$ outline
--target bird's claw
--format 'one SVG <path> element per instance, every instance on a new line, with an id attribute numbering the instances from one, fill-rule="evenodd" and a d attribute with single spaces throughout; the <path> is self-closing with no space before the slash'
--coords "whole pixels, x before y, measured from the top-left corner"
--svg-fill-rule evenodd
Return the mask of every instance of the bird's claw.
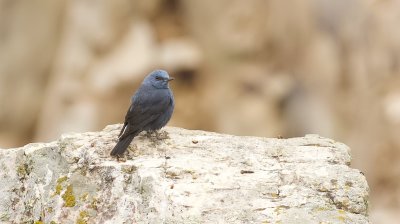
<path id="1" fill-rule="evenodd" d="M 168 139 L 169 137 L 168 132 L 164 131 L 147 131 L 145 135 L 149 138 L 153 140 L 161 140 Z"/>
<path id="2" fill-rule="evenodd" d="M 153 138 L 156 133 L 156 131 L 146 131 L 145 136 L 148 138 Z"/>
<path id="3" fill-rule="evenodd" d="M 156 138 L 159 140 L 161 140 L 168 139 L 169 137 L 169 133 L 166 131 L 160 131 L 162 132 L 157 132 Z"/>

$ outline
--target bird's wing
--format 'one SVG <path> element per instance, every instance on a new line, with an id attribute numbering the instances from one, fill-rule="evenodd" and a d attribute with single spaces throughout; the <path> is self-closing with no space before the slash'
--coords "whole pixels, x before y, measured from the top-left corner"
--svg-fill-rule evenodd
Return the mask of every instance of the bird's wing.
<path id="1" fill-rule="evenodd" d="M 125 117 L 125 121 L 129 125 L 127 125 L 126 129 L 120 138 L 124 138 L 125 136 L 142 128 L 151 122 L 157 119 L 160 115 L 164 113 L 171 101 L 171 97 L 162 90 L 151 91 L 138 91 L 133 98 L 131 105 Z"/>
<path id="2" fill-rule="evenodd" d="M 128 123 L 125 121 L 123 126 L 121 130 L 119 136 L 118 134 L 118 138 L 120 138 L 124 132 L 126 128 Z"/>

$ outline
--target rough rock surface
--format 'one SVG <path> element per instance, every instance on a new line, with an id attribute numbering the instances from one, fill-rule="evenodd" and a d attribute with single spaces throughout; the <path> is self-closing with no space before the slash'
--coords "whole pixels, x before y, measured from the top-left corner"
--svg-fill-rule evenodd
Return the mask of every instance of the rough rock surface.
<path id="1" fill-rule="evenodd" d="M 57 141 L 49 143 L 36 143 L 13 149 L 0 150 L 0 222 L 5 223 L 41 222 L 49 223 L 264 223 L 369 223 L 368 212 L 368 186 L 365 178 L 359 171 L 349 167 L 351 159 L 348 146 L 313 134 L 298 138 L 284 139 L 233 136 L 202 131 L 193 131 L 170 127 L 165 128 L 160 138 L 143 134 L 137 137 L 131 145 L 126 156 L 126 161 L 117 161 L 108 155 L 115 143 L 121 125 L 111 125 L 99 132 L 65 134 Z"/>

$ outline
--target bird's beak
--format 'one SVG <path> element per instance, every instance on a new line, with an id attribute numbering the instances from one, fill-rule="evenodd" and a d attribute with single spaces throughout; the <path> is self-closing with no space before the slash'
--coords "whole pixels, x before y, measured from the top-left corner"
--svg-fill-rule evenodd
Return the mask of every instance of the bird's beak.
<path id="1" fill-rule="evenodd" d="M 172 78 L 171 76 L 169 79 L 168 77 L 168 82 L 174 80 L 173 76 Z"/>

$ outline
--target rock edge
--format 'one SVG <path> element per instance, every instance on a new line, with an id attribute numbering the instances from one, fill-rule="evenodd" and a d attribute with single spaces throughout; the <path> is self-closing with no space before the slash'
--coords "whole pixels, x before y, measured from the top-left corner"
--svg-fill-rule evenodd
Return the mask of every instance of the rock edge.
<path id="1" fill-rule="evenodd" d="M 227 223 L 369 223 L 368 212 L 368 194 L 369 190 L 365 177 L 357 170 L 349 167 L 351 159 L 349 148 L 344 144 L 315 135 L 286 139 L 235 136 L 202 131 L 194 131 L 171 127 L 164 128 L 164 140 L 142 134 L 134 139 L 124 162 L 119 162 L 109 156 L 110 151 L 116 142 L 121 125 L 111 125 L 99 132 L 63 134 L 57 141 L 48 143 L 33 143 L 20 148 L 0 150 L 1 179 L 0 186 L 0 221 L 6 223 L 32 222 L 37 223 Z"/>

